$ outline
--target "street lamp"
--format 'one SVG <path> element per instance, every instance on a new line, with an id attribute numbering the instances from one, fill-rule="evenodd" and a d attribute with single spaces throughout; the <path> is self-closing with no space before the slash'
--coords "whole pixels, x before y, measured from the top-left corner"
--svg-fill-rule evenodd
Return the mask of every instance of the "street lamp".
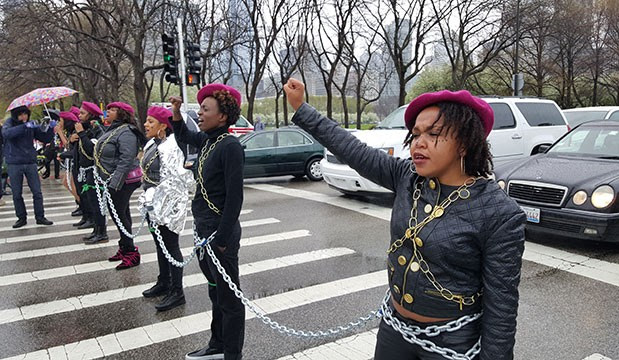
<path id="1" fill-rule="evenodd" d="M 514 68 L 514 72 L 512 82 L 513 96 L 522 96 L 522 91 L 524 84 L 524 79 L 523 74 L 519 73 L 519 63 L 518 65 L 519 57 L 519 52 L 520 30 L 520 0 L 517 0 L 516 15 L 516 32 L 515 51 Z"/>

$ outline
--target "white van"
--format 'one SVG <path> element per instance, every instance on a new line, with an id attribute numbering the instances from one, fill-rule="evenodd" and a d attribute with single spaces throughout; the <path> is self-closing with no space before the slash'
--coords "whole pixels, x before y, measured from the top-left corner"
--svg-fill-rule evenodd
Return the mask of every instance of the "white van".
<path id="1" fill-rule="evenodd" d="M 570 127 L 574 127 L 584 122 L 596 120 L 619 120 L 619 106 L 598 106 L 596 107 L 590 107 L 576 108 L 563 110 L 563 113 Z"/>
<path id="2" fill-rule="evenodd" d="M 489 137 L 494 166 L 538 153 L 539 145 L 550 145 L 569 130 L 565 119 L 560 109 L 554 101 L 536 98 L 514 97 L 482 97 L 493 108 L 495 116 L 495 123 Z M 374 130 L 357 131 L 352 134 L 374 148 L 378 148 L 394 156 L 402 158 L 410 158 L 409 150 L 402 145 L 408 131 L 405 126 L 404 117 L 407 104 L 390 113 Z M 344 193 L 386 193 L 390 191 L 362 177 L 354 170 L 342 162 L 325 149 L 325 156 L 321 162 L 323 177 L 328 185 Z"/>

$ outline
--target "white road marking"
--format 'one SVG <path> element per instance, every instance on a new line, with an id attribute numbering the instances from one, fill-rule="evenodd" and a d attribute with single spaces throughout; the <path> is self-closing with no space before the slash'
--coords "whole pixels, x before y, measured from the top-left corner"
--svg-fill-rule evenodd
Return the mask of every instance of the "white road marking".
<path id="1" fill-rule="evenodd" d="M 73 343 L 6 358 L 3 360 L 32 359 L 56 359 L 57 354 L 68 358 L 93 359 L 111 355 L 134 349 L 209 330 L 211 319 L 211 310 L 191 315 L 182 317 L 171 320 L 80 341 Z M 283 311 L 318 302 L 378 287 L 386 286 L 387 280 L 383 270 L 371 273 L 334 281 L 258 299 L 252 303 L 267 314 Z M 253 313 L 247 312 L 246 319 L 254 318 Z"/>
<path id="2" fill-rule="evenodd" d="M 115 268 L 118 262 L 100 261 L 75 265 L 22 273 L 0 276 L 0 287 L 9 285 L 20 284 L 49 279 L 81 274 L 88 273 Z M 279 222 L 277 219 L 270 218 L 265 219 L 246 221 L 244 227 L 256 226 Z M 156 253 L 148 253 L 146 254 L 141 254 L 141 263 L 147 263 L 157 261 L 157 257 Z M 188 255 L 194 247 L 182 249 L 184 255 Z"/>
<path id="3" fill-rule="evenodd" d="M 598 353 L 595 353 L 583 359 L 584 360 L 611 360 L 613 359 L 604 356 Z"/>
<path id="4" fill-rule="evenodd" d="M 287 356 L 279 358 L 278 360 L 367 360 L 373 359 L 376 342 L 377 328 L 375 329 L 315 347 Z"/>
<path id="5" fill-rule="evenodd" d="M 525 252 L 522 259 L 555 268 L 603 282 L 619 287 L 619 264 L 603 261 L 527 241 L 525 244 Z M 390 217 L 391 209 L 344 198 L 331 196 L 304 190 L 291 189 L 273 185 L 260 184 L 258 185 L 246 185 L 247 187 L 256 189 L 328 204 L 372 216 L 381 219 L 389 221 Z"/>
<path id="6" fill-rule="evenodd" d="M 119 302 L 142 297 L 142 292 L 152 286 L 152 284 L 142 284 L 134 286 L 78 296 L 69 298 L 4 310 L 0 310 L 0 324 L 32 319 L 62 313 Z M 291 255 L 240 265 L 239 270 L 242 276 L 279 269 L 286 267 L 353 254 L 353 250 L 345 248 L 331 248 Z M 184 288 L 207 284 L 207 280 L 202 273 L 198 273 L 183 277 Z"/>

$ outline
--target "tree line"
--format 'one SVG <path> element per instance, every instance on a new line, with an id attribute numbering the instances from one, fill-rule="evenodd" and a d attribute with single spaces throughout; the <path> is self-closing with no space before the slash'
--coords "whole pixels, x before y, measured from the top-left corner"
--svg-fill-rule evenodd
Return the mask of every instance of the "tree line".
<path id="1" fill-rule="evenodd" d="M 79 91 L 79 99 L 106 103 L 120 99 L 134 104 L 140 119 L 144 120 L 149 103 L 163 101 L 180 90 L 164 81 L 161 33 L 174 33 L 177 18 L 181 18 L 187 40 L 201 44 L 202 70 L 199 85 L 214 82 L 234 83 L 244 92 L 246 117 L 253 120 L 255 99 L 265 94 L 273 96 L 277 126 L 288 123 L 290 117 L 282 85 L 289 76 L 300 77 L 307 85 L 307 98 L 310 104 L 315 93 L 326 96 L 326 116 L 332 116 L 335 102 L 343 106 L 343 123 L 360 125 L 362 113 L 371 108 L 382 116 L 420 92 L 441 89 L 467 89 L 479 94 L 509 95 L 516 62 L 525 79 L 524 95 L 551 98 L 564 107 L 619 104 L 619 3 L 615 0 L 235 0 L 226 1 L 204 0 L 0 0 L 0 98 L 6 102 L 36 87 L 66 85 Z"/>

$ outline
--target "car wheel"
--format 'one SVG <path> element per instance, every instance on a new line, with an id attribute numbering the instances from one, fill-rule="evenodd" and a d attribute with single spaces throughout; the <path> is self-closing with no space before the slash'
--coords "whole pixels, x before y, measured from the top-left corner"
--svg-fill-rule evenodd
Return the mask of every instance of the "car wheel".
<path id="1" fill-rule="evenodd" d="M 314 158 L 310 159 L 306 166 L 306 172 L 305 170 L 306 175 L 310 180 L 315 181 L 319 181 L 323 179 L 322 170 L 320 164 L 321 159 L 319 158 Z"/>

